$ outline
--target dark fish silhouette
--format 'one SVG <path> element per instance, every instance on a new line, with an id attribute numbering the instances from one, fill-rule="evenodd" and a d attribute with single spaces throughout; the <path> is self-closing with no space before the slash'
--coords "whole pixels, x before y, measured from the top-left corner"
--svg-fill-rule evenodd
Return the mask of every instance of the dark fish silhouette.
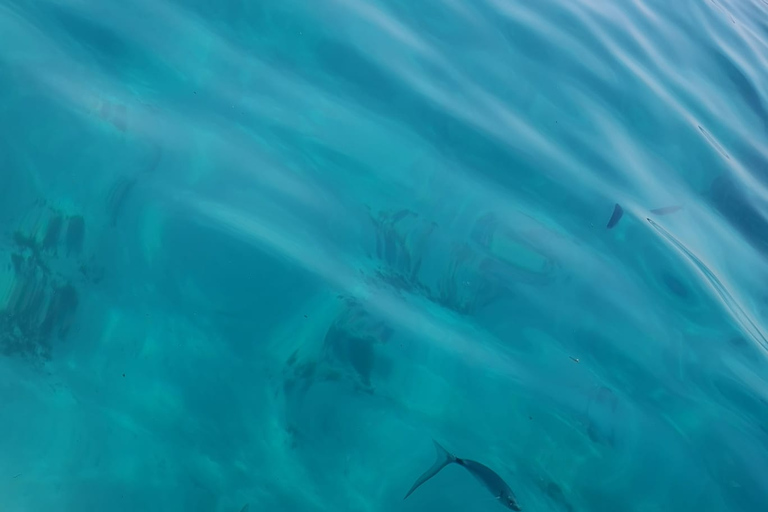
<path id="1" fill-rule="evenodd" d="M 623 214 L 623 210 L 621 206 L 617 203 L 615 205 L 613 213 L 607 225 L 607 229 L 613 228 L 619 221 Z"/>
<path id="2" fill-rule="evenodd" d="M 486 466 L 478 462 L 466 459 L 461 459 L 456 457 L 447 451 L 437 442 L 433 440 L 437 453 L 437 459 L 430 469 L 420 476 L 405 496 L 405 500 L 420 486 L 440 472 L 443 468 L 452 463 L 455 463 L 465 468 L 474 477 L 489 490 L 494 497 L 505 507 L 519 512 L 521 509 L 517 503 L 514 493 L 498 474 Z"/>

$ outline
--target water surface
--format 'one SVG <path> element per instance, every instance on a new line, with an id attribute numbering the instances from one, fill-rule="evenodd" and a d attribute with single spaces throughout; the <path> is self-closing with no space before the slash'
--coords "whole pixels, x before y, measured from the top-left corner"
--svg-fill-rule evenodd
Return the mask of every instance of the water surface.
<path id="1" fill-rule="evenodd" d="M 0 409 L 0 509 L 4 511 L 205 511 L 271 510 L 280 511 L 494 511 L 501 506 L 459 467 L 449 467 L 403 502 L 403 494 L 434 459 L 431 439 L 495 469 L 513 488 L 524 511 L 762 511 L 768 509 L 768 368 L 765 320 L 768 310 L 768 4 L 762 0 L 539 0 L 326 0 L 320 1 L 0 0 L 0 23 Z"/>

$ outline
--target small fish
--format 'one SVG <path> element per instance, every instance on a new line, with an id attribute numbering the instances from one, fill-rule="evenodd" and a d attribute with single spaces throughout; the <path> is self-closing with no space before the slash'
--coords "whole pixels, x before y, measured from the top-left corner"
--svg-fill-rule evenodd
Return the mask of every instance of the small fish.
<path id="1" fill-rule="evenodd" d="M 653 208 L 650 212 L 658 215 L 665 215 L 673 213 L 679 211 L 683 207 L 679 205 L 674 205 L 672 206 L 665 207 L 654 209 Z"/>
<path id="2" fill-rule="evenodd" d="M 578 358 L 575 358 L 571 356 L 570 359 L 576 363 L 579 363 L 580 362 Z"/>
<path id="3" fill-rule="evenodd" d="M 611 229 L 618 223 L 621 218 L 623 214 L 623 210 L 621 206 L 617 203 L 615 205 L 613 213 L 607 225 L 607 229 Z"/>
<path id="4" fill-rule="evenodd" d="M 467 459 L 461 459 L 456 457 L 443 448 L 440 444 L 433 440 L 437 453 L 437 459 L 430 469 L 420 476 L 405 496 L 405 500 L 420 486 L 440 472 L 443 468 L 452 463 L 455 463 L 465 468 L 474 477 L 489 490 L 494 497 L 506 508 L 517 511 L 521 510 L 511 489 L 498 474 L 486 466 L 478 462 Z"/>

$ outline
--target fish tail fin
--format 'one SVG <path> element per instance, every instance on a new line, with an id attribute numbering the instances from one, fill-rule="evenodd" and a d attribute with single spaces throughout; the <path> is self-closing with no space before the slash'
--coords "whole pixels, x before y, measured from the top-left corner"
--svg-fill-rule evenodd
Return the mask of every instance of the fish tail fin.
<path id="1" fill-rule="evenodd" d="M 430 468 L 418 478 L 403 499 L 407 499 L 415 490 L 442 470 L 446 466 L 459 460 L 456 457 L 443 448 L 438 442 L 433 440 L 437 454 L 436 460 Z"/>
<path id="2" fill-rule="evenodd" d="M 446 464 L 457 462 L 459 460 L 454 455 L 449 452 L 441 445 L 433 439 L 433 443 L 435 447 L 437 454 L 438 460 L 447 459 L 448 461 Z"/>

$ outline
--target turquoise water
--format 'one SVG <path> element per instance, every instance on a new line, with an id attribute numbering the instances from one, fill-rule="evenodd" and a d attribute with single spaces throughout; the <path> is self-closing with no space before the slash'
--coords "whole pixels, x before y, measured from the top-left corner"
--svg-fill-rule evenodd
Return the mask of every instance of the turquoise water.
<path id="1" fill-rule="evenodd" d="M 404 501 L 403 495 L 435 459 L 432 438 L 458 455 L 490 466 L 511 486 L 524 512 L 768 511 L 768 135 L 768 4 L 763 0 L 368 0 L 176 1 L 0 0 L 0 20 L 0 507 L 1 512 L 80 511 L 501 511 L 500 503 L 461 467 L 450 465 Z"/>

